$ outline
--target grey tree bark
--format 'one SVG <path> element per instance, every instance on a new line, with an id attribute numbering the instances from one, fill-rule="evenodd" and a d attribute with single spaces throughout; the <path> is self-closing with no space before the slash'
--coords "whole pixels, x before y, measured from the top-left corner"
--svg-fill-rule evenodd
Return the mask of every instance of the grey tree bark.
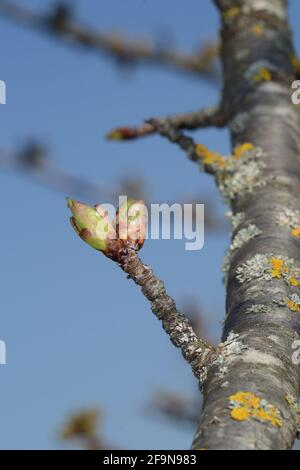
<path id="1" fill-rule="evenodd" d="M 287 2 L 283 0 L 214 0 L 222 18 L 222 60 L 224 76 L 223 107 L 226 115 L 230 117 L 230 129 L 233 147 L 248 142 L 261 149 L 259 168 L 254 163 L 243 181 L 243 191 L 236 192 L 231 199 L 234 224 L 233 239 L 239 240 L 231 250 L 227 283 L 226 318 L 223 331 L 224 355 L 209 368 L 208 377 L 203 389 L 204 401 L 200 423 L 193 444 L 193 449 L 250 449 L 255 450 L 292 448 L 299 426 L 299 408 L 296 403 L 299 396 L 300 368 L 292 359 L 294 341 L 299 340 L 300 320 L 298 305 L 299 283 L 293 276 L 300 266 L 300 242 L 296 228 L 299 215 L 300 161 L 300 127 L 299 110 L 291 101 L 291 85 L 294 78 L 293 63 L 294 51 L 287 16 Z M 253 236 L 249 235 L 249 224 L 257 229 Z"/>

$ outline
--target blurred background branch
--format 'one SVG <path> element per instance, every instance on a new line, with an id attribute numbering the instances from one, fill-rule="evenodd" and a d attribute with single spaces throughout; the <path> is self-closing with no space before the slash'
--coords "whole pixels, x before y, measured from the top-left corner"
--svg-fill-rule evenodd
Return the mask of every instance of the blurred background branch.
<path id="1" fill-rule="evenodd" d="M 72 414 L 69 417 L 62 426 L 59 432 L 59 439 L 65 442 L 75 442 L 79 444 L 82 449 L 91 450 L 107 450 L 115 448 L 107 443 L 102 435 L 103 433 L 102 429 L 103 417 L 103 413 L 97 409 L 85 409 L 80 412 Z"/>
<path id="2" fill-rule="evenodd" d="M 124 195 L 137 200 L 144 200 L 149 209 L 150 201 L 153 203 L 153 197 L 149 192 L 149 183 L 141 176 L 131 176 L 125 175 L 121 177 L 115 188 L 102 186 L 80 177 L 71 174 L 55 165 L 50 156 L 47 147 L 37 141 L 29 140 L 18 149 L 12 150 L 0 148 L 0 171 L 8 171 L 16 174 L 20 176 L 30 177 L 34 183 L 46 188 L 64 195 L 69 194 L 86 201 L 118 204 L 119 195 Z M 182 205 L 187 204 L 192 213 L 192 219 L 194 223 L 196 219 L 195 208 L 197 204 L 205 204 L 205 228 L 210 231 L 218 232 L 223 231 L 227 228 L 224 218 L 220 218 L 215 204 L 205 196 L 200 194 L 191 197 L 187 197 L 183 195 L 179 196 L 178 201 L 169 201 L 169 204 L 178 203 Z"/>
<path id="3" fill-rule="evenodd" d="M 0 0 L 0 15 L 17 24 L 42 32 L 48 33 L 61 39 L 68 44 L 83 47 L 88 50 L 103 54 L 112 58 L 120 65 L 132 66 L 140 64 L 158 65 L 196 75 L 206 79 L 210 82 L 219 82 L 219 72 L 217 62 L 219 50 L 219 44 L 212 42 L 204 43 L 196 52 L 190 54 L 162 45 L 156 45 L 145 40 L 131 40 L 120 34 L 105 34 L 98 31 L 93 31 L 90 26 L 85 26 L 74 20 L 74 11 L 70 4 L 62 2 L 58 3 L 47 13 L 37 13 L 10 0 Z"/>
<path id="4" fill-rule="evenodd" d="M 162 390 L 157 391 L 147 405 L 146 411 L 147 415 L 152 414 L 161 417 L 178 424 L 184 423 L 191 426 L 195 425 L 199 418 L 200 400 L 189 398 L 182 394 L 167 390 L 162 389 Z"/>

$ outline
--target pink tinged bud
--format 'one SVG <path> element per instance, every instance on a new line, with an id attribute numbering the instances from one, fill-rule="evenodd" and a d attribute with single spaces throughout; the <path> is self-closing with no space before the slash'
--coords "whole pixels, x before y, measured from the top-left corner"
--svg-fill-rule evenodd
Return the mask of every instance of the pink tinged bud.
<path id="1" fill-rule="evenodd" d="M 67 198 L 67 203 L 72 213 L 71 222 L 72 225 L 77 234 L 88 244 L 95 249 L 101 251 L 105 254 L 109 249 L 110 240 L 116 237 L 116 233 L 108 217 L 107 211 L 100 206 L 92 207 L 74 200 Z"/>
<path id="2" fill-rule="evenodd" d="M 94 205 L 95 209 L 101 217 L 106 218 L 104 217 L 108 217 L 108 212 L 103 206 L 99 205 Z"/>
<path id="3" fill-rule="evenodd" d="M 140 200 L 136 201 L 130 198 L 128 201 L 121 205 L 117 212 L 114 224 L 116 227 L 117 232 L 120 239 L 128 242 L 134 248 L 138 250 L 142 247 L 147 233 L 148 214 L 147 209 L 143 201 Z"/>

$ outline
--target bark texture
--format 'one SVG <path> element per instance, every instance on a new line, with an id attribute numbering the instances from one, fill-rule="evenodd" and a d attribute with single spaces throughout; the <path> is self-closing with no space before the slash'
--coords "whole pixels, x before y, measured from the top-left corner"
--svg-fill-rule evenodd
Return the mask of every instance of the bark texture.
<path id="1" fill-rule="evenodd" d="M 292 236 L 288 222 L 280 225 L 278 218 L 284 218 L 287 208 L 293 211 L 299 210 L 300 166 L 300 126 L 299 111 L 291 101 L 291 84 L 294 79 L 291 57 L 294 52 L 287 17 L 287 5 L 285 0 L 216 0 L 222 19 L 222 58 L 224 77 L 223 108 L 231 120 L 230 128 L 233 146 L 247 142 L 263 150 L 261 160 L 264 166 L 255 177 L 255 183 L 246 190 L 236 194 L 232 200 L 232 212 L 236 216 L 233 236 L 251 223 L 259 229 L 259 233 L 236 248 L 231 254 L 227 283 L 226 319 L 223 332 L 224 354 L 209 370 L 208 377 L 204 387 L 204 400 L 202 416 L 192 448 L 239 450 L 288 449 L 292 447 L 299 427 L 299 416 L 295 402 L 299 397 L 300 367 L 292 362 L 293 342 L 299 339 L 300 327 L 300 313 L 287 306 L 284 300 L 293 294 L 300 294 L 297 281 L 292 285 L 275 269 L 283 263 L 277 264 L 269 276 L 256 271 L 263 257 L 253 258 L 258 254 L 270 258 L 287 257 L 295 268 L 300 267 L 300 240 Z M 231 413 L 234 406 L 230 397 L 240 392 L 249 392 L 260 399 L 264 408 L 275 409 L 280 419 L 277 423 L 265 418 L 261 409 L 261 420 L 245 411 L 245 406 L 239 415 Z M 244 278 L 237 278 L 237 268 L 254 259 L 252 268 L 244 272 Z"/>

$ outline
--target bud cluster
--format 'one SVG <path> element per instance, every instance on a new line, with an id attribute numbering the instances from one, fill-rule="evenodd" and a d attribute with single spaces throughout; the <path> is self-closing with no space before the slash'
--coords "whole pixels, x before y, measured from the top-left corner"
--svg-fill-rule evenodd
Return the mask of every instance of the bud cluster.
<path id="1" fill-rule="evenodd" d="M 88 244 L 95 249 L 100 251 L 108 257 L 118 261 L 121 253 L 127 248 L 132 248 L 138 251 L 143 245 L 147 231 L 147 209 L 143 201 L 139 200 L 128 199 L 117 209 L 115 217 L 113 221 L 110 220 L 107 210 L 102 205 L 97 205 L 93 207 L 68 198 L 67 201 L 68 206 L 72 213 L 70 220 L 75 232 Z"/>

